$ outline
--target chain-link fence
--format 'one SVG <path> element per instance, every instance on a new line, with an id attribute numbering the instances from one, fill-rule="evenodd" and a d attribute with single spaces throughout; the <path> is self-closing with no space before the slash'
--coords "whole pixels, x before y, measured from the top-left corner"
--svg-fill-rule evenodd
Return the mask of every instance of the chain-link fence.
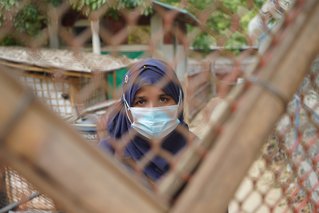
<path id="1" fill-rule="evenodd" d="M 0 1 L 0 98 L 0 160 L 0 212 L 164 212 L 318 212 L 319 206 L 318 155 L 319 89 L 319 61 L 316 57 L 319 52 L 318 22 L 319 4 L 316 0 L 304 0 L 234 1 L 164 1 L 138 1 L 129 3 L 125 1 L 17 1 Z M 167 137 L 156 139 L 146 139 L 135 128 L 127 127 L 116 134 L 110 123 L 121 122 L 118 117 L 123 118 L 129 125 L 133 116 L 128 112 L 134 105 L 135 97 L 129 97 L 133 90 L 141 91 L 145 82 L 142 72 L 158 72 L 164 69 L 166 74 L 151 83 L 165 92 L 168 87 L 183 88 L 174 95 L 169 95 L 179 106 L 179 124 Z M 158 58 L 166 63 L 157 64 L 143 64 L 145 58 Z M 101 151 L 100 141 L 107 144 Z"/>

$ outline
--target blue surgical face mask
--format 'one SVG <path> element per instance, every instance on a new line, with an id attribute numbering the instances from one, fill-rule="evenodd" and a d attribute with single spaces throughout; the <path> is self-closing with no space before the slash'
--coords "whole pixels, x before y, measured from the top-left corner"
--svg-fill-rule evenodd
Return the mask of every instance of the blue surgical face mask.
<path id="1" fill-rule="evenodd" d="M 130 107 L 124 97 L 123 98 L 126 106 L 126 112 L 129 119 L 131 123 L 131 127 L 139 133 L 147 138 L 152 139 L 160 139 L 166 136 L 172 132 L 176 128 L 180 122 L 178 118 L 178 110 L 181 99 L 181 91 L 180 94 L 179 101 L 177 105 L 173 105 L 160 107 Z M 130 111 L 133 119 L 133 121 L 131 121 L 127 111 Z"/>

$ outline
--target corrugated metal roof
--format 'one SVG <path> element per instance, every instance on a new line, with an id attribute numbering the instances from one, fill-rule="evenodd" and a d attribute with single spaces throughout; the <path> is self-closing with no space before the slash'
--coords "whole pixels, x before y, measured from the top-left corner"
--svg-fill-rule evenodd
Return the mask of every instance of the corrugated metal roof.
<path id="1" fill-rule="evenodd" d="M 0 60 L 22 64 L 25 64 L 40 67 L 51 68 L 69 71 L 90 73 L 95 71 L 106 72 L 126 67 L 134 61 L 124 56 L 115 57 L 110 55 L 99 55 L 92 53 L 80 52 L 76 52 L 68 50 L 44 49 L 35 49 L 16 47 L 0 47 Z"/>

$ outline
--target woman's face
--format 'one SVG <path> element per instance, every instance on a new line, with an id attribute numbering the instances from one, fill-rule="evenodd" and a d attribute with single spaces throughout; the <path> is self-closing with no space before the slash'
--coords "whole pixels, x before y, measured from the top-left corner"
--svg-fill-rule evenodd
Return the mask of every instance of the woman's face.
<path id="1" fill-rule="evenodd" d="M 137 91 L 133 103 L 133 107 L 157 107 L 175 105 L 177 104 L 173 98 L 165 93 L 161 88 L 156 86 L 151 85 L 147 85 L 142 87 Z"/>

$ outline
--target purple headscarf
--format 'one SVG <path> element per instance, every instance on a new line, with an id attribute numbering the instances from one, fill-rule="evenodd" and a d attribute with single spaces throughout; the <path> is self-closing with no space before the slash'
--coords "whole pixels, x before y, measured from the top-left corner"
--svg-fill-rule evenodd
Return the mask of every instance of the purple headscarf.
<path id="1" fill-rule="evenodd" d="M 133 104 L 134 98 L 138 90 L 145 85 L 152 85 L 156 84 L 161 85 L 163 91 L 174 99 L 177 104 L 181 94 L 181 100 L 183 100 L 184 95 L 180 84 L 174 71 L 163 61 L 156 59 L 145 59 L 133 65 L 125 76 L 122 84 L 124 97 L 131 107 Z M 113 116 L 107 121 L 107 125 L 106 127 L 109 134 L 110 138 L 100 141 L 99 146 L 105 150 L 113 150 L 109 143 L 110 139 L 119 139 L 131 128 L 131 124 L 126 114 L 123 100 L 123 96 L 121 99 L 121 106 Z M 131 158 L 136 161 L 140 159 L 150 150 L 151 146 L 149 141 L 137 134 L 128 144 L 125 149 L 124 155 Z M 173 154 L 175 154 L 185 146 L 187 139 L 178 131 L 175 130 L 164 138 L 161 144 L 161 148 Z M 166 160 L 159 156 L 157 156 L 144 168 L 144 174 L 151 178 L 153 181 L 158 179 L 169 170 L 169 165 Z M 189 130 L 187 125 L 184 121 L 183 112 L 182 109 L 179 115 L 180 125 Z"/>

